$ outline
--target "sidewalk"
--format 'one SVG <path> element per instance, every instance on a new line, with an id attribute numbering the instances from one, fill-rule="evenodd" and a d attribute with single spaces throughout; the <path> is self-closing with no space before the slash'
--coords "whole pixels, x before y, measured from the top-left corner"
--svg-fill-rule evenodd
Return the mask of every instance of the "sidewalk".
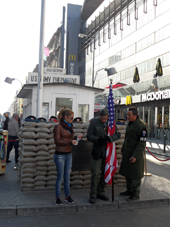
<path id="1" fill-rule="evenodd" d="M 159 139 L 152 139 L 148 138 L 150 139 L 147 138 L 146 147 L 155 155 L 161 155 L 166 157 L 170 157 L 170 143 L 167 139 L 166 141 L 165 152 L 164 154 L 164 141 Z M 147 154 L 149 154 L 148 151 Z"/>
<path id="2" fill-rule="evenodd" d="M 71 190 L 71 195 L 76 204 L 72 205 L 65 204 L 64 199 L 64 194 L 62 190 L 61 197 L 63 201 L 63 206 L 61 207 L 55 206 L 54 202 L 55 196 L 55 190 L 41 191 L 27 191 L 21 192 L 17 174 L 18 170 L 14 170 L 14 151 L 12 151 L 10 159 L 13 161 L 10 163 L 6 164 L 5 174 L 0 175 L 0 216 L 9 216 L 21 215 L 19 216 L 38 214 L 38 215 L 45 214 L 55 213 L 59 214 L 67 212 L 80 212 L 111 209 L 114 210 L 125 208 L 132 208 L 164 205 L 168 205 L 170 202 L 170 182 L 168 179 L 157 176 L 152 174 L 152 176 L 145 176 L 142 180 L 140 199 L 136 201 L 132 202 L 127 202 L 126 199 L 128 197 L 123 197 L 119 196 L 119 193 L 127 189 L 123 188 L 124 187 L 119 188 L 115 186 L 114 191 L 114 202 L 112 202 L 112 188 L 110 187 L 106 188 L 106 195 L 109 196 L 110 200 L 109 202 L 97 199 L 97 203 L 93 205 L 89 203 L 89 189 L 77 189 Z M 154 148 L 158 153 L 163 151 L 160 151 L 159 143 L 149 140 L 148 143 L 152 145 L 153 143 L 157 144 L 158 148 Z M 170 151 L 168 149 L 167 154 L 170 155 Z"/>

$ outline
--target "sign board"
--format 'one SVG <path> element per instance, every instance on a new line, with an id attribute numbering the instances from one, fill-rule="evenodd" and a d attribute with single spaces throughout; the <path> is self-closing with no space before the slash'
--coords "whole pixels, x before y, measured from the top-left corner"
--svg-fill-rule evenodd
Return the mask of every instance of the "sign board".
<path id="1" fill-rule="evenodd" d="M 68 74 L 73 75 L 75 74 L 75 67 L 77 63 L 76 62 L 76 55 L 74 54 L 70 54 L 68 59 L 69 63 L 69 68 L 68 66 L 69 71 Z"/>
<path id="2" fill-rule="evenodd" d="M 65 75 L 47 74 L 44 73 L 43 79 L 43 83 L 71 83 L 80 84 L 80 76 L 76 75 Z M 33 84 L 38 83 L 38 73 L 31 72 L 29 73 L 28 74 L 27 84 Z"/>
<path id="3" fill-rule="evenodd" d="M 95 103 L 94 105 L 94 109 L 100 109 L 100 110 L 106 107 L 106 105 L 102 105 L 98 103 Z"/>
<path id="4" fill-rule="evenodd" d="M 147 94 L 147 93 L 141 95 L 141 102 L 144 102 L 157 100 L 161 100 L 170 98 L 170 90 L 166 90 L 164 91 L 152 92 Z"/>
<path id="5" fill-rule="evenodd" d="M 44 69 L 44 73 L 48 73 L 59 74 L 61 75 L 62 73 L 62 75 L 66 74 L 66 69 L 61 68 L 57 68 L 45 67 Z"/>

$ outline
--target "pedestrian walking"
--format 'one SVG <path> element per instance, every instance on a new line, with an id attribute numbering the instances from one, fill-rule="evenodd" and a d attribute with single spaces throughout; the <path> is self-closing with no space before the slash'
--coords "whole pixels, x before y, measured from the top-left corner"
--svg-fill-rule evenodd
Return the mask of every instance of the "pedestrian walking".
<path id="1" fill-rule="evenodd" d="M 4 130 L 8 130 L 8 124 L 10 119 L 9 116 L 9 112 L 6 112 L 3 114 L 6 119 L 5 120 L 3 128 Z"/>
<path id="2" fill-rule="evenodd" d="M 59 114 L 60 116 L 60 121 L 54 128 L 54 139 L 56 146 L 55 154 L 54 157 L 54 161 L 56 165 L 57 171 L 57 176 L 55 188 L 55 194 L 56 198 L 55 203 L 57 205 L 62 205 L 62 200 L 61 202 L 60 195 L 61 185 L 63 177 L 64 177 L 64 183 L 65 201 L 69 204 L 73 204 L 74 202 L 70 195 L 70 175 L 72 164 L 72 155 L 71 150 L 73 145 L 75 145 L 77 141 L 73 140 L 73 136 L 74 132 L 73 131 L 73 127 L 72 123 L 74 118 L 74 113 L 72 110 L 66 109 L 61 109 Z"/>
<path id="3" fill-rule="evenodd" d="M 122 154 L 122 160 L 119 173 L 125 177 L 126 179 L 126 185 L 127 189 L 125 192 L 121 192 L 120 195 L 123 196 L 130 196 L 127 200 L 127 201 L 131 201 L 139 199 L 141 181 L 141 177 L 142 179 L 144 175 L 144 151 L 146 147 L 147 126 L 146 125 L 140 118 L 138 115 L 138 111 L 137 111 L 136 107 L 130 107 L 127 114 L 128 123 L 126 129 L 125 139 L 121 150 Z"/>
<path id="4" fill-rule="evenodd" d="M 115 127 L 115 134 L 108 136 L 107 137 L 108 127 L 108 110 L 105 108 L 100 111 L 99 116 L 98 118 L 93 118 L 90 122 L 90 124 L 87 133 L 87 139 L 93 143 L 92 157 L 91 164 L 91 178 L 90 197 L 89 201 L 92 205 L 96 203 L 96 197 L 103 200 L 107 201 L 110 199 L 103 193 L 105 193 L 105 189 L 106 183 L 104 180 L 105 168 L 106 152 L 107 142 L 111 143 L 119 139 L 120 138 L 120 134 L 118 131 L 117 127 Z"/>
<path id="5" fill-rule="evenodd" d="M 14 146 L 15 150 L 15 163 L 18 163 L 18 155 L 19 157 L 18 153 L 19 141 L 18 142 L 19 134 L 19 125 L 18 120 L 19 122 L 19 117 L 17 113 L 14 113 L 8 124 L 8 138 L 7 155 L 6 162 L 8 163 L 12 162 L 9 160 L 9 156 L 11 151 Z"/>

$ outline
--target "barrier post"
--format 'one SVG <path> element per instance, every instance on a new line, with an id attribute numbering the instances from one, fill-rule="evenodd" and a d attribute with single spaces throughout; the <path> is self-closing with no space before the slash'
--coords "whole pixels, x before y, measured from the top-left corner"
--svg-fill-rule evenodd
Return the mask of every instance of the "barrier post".
<path id="1" fill-rule="evenodd" d="M 166 146 L 166 135 L 164 133 L 164 151 L 163 151 L 165 154 Z"/>
<path id="2" fill-rule="evenodd" d="M 145 168 L 144 172 L 144 176 L 152 176 L 152 174 L 147 172 L 147 168 L 146 159 L 146 150 L 144 150 L 144 164 Z"/>

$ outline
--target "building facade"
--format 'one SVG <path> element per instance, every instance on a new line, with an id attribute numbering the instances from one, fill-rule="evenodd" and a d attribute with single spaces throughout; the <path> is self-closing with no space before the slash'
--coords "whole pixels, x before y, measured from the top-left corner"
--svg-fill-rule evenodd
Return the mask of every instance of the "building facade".
<path id="1" fill-rule="evenodd" d="M 163 139 L 164 134 L 170 140 L 169 132 L 170 128 L 170 99 L 169 95 L 170 83 L 170 21 L 167 19 L 170 12 L 170 1 L 166 0 L 151 0 L 145 1 L 141 0 L 131 1 L 120 1 L 114 0 L 101 11 L 93 15 L 94 20 L 90 21 L 90 17 L 81 27 L 81 33 L 85 34 L 86 38 L 79 40 L 79 73 L 81 78 L 84 78 L 85 85 L 92 86 L 92 78 L 94 74 L 96 78 L 94 86 L 100 88 L 104 88 L 108 87 L 111 77 L 113 80 L 113 84 L 120 82 L 126 85 L 121 88 L 113 89 L 114 98 L 120 100 L 119 105 L 116 105 L 116 118 L 126 118 L 127 107 L 134 105 L 138 108 L 140 116 L 148 126 L 148 137 Z M 104 93 L 96 96 L 95 103 L 103 105 L 107 105 L 108 88 Z M 106 72 L 101 69 L 115 67 L 116 73 L 108 78 Z M 138 74 L 140 81 L 136 83 L 133 82 L 136 67 L 138 70 Z M 162 76 L 157 75 L 157 70 L 158 59 L 161 64 Z M 132 103 L 126 105 L 126 96 L 131 96 Z M 82 66 L 84 63 L 84 71 Z"/>

